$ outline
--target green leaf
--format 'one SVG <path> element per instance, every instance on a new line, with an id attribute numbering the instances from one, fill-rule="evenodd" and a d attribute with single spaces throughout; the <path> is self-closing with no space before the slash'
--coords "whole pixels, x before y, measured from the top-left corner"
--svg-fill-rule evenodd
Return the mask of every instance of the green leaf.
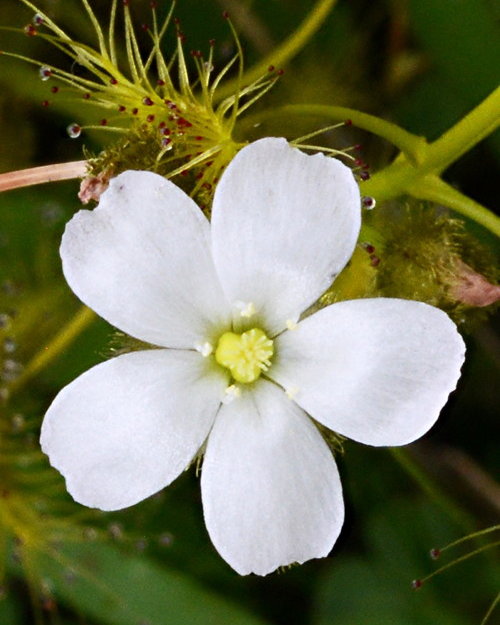
<path id="1" fill-rule="evenodd" d="M 63 560 L 69 563 L 76 575 L 68 581 L 67 568 L 49 557 L 41 557 L 38 563 L 39 571 L 43 579 L 50 580 L 50 585 L 59 601 L 98 622 L 108 625 L 220 625 L 265 625 L 262 620 L 222 597 L 211 592 L 182 574 L 160 566 L 144 556 L 127 555 L 110 545 L 98 543 L 64 545 L 60 551 Z"/>

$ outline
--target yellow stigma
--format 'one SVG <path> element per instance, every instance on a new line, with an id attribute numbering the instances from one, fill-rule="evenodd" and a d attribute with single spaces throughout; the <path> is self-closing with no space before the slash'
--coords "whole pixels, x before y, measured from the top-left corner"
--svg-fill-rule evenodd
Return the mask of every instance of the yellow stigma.
<path id="1" fill-rule="evenodd" d="M 236 334 L 232 332 L 226 332 L 219 339 L 215 353 L 215 359 L 221 365 L 229 369 L 235 381 L 242 383 L 251 383 L 258 379 L 263 371 L 267 371 L 271 363 L 271 359 L 274 353 L 273 341 L 261 330 L 256 327 L 241 334 Z"/>

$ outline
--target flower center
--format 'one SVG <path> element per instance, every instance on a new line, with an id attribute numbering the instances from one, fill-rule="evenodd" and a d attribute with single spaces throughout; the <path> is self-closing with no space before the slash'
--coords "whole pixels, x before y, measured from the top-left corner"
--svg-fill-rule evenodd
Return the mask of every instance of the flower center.
<path id="1" fill-rule="evenodd" d="M 263 371 L 267 371 L 271 363 L 271 359 L 274 353 L 273 341 L 260 329 L 254 328 L 241 334 L 236 334 L 232 332 L 226 332 L 219 339 L 215 353 L 215 358 L 218 363 L 228 369 L 236 381 L 242 383 L 251 383 L 258 379 Z"/>

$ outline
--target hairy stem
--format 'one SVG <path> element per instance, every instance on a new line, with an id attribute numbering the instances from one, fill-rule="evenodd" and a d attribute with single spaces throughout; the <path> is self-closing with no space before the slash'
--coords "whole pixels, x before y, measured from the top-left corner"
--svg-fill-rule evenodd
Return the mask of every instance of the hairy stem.
<path id="1" fill-rule="evenodd" d="M 16 171 L 0 174 L 0 192 L 45 183 L 84 177 L 87 169 L 87 162 L 83 160 L 71 162 L 55 164 Z"/>

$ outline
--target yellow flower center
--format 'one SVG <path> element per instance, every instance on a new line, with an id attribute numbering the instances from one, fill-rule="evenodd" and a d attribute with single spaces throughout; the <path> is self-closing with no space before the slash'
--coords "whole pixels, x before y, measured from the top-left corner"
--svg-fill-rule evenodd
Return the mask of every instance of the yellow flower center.
<path id="1" fill-rule="evenodd" d="M 235 381 L 242 383 L 251 383 L 258 379 L 263 371 L 267 371 L 271 363 L 271 359 L 274 353 L 273 341 L 260 329 L 254 328 L 241 334 L 236 334 L 232 332 L 226 332 L 219 339 L 215 353 L 215 359 L 221 365 L 229 369 Z"/>

